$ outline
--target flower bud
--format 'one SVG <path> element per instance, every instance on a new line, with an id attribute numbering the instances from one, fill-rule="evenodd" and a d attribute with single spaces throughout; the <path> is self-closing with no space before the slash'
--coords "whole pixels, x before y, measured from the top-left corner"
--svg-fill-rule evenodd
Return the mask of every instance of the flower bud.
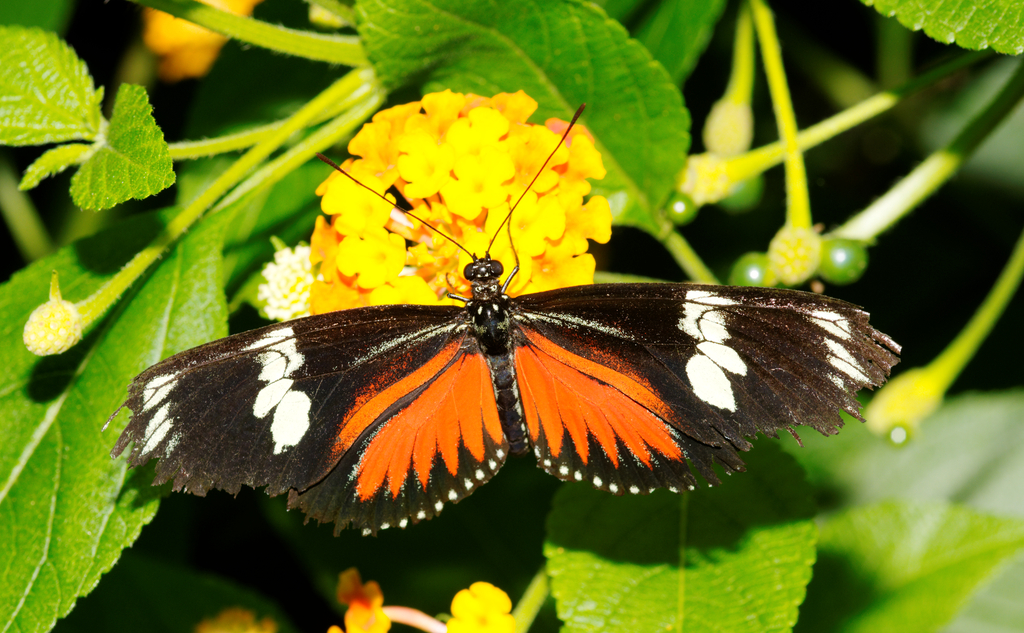
<path id="1" fill-rule="evenodd" d="M 71 302 L 62 299 L 57 284 L 57 275 L 55 270 L 51 283 L 50 300 L 36 308 L 30 315 L 23 332 L 23 341 L 29 351 L 39 356 L 48 356 L 65 352 L 81 340 L 83 332 L 82 319 L 76 306 Z"/>

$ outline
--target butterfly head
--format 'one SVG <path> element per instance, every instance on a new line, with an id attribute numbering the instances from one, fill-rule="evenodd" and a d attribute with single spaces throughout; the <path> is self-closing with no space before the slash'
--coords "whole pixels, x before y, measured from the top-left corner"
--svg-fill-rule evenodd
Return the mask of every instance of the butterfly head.
<path id="1" fill-rule="evenodd" d="M 464 277 L 471 282 L 493 280 L 497 279 L 504 273 L 504 268 L 500 261 L 491 259 L 489 255 L 486 255 L 482 258 L 476 258 L 464 268 Z"/>

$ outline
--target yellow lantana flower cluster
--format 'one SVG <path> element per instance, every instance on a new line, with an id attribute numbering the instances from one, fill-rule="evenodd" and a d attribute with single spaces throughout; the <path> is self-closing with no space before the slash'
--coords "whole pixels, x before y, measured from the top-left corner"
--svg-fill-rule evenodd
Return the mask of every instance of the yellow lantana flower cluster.
<path id="1" fill-rule="evenodd" d="M 500 94 L 490 98 L 447 91 L 377 113 L 348 144 L 352 157 L 341 166 L 363 185 L 381 194 L 394 186 L 412 206 L 413 213 L 456 241 L 474 255 L 484 256 L 493 237 L 497 235 L 489 254 L 511 272 L 518 252 L 520 269 L 508 291 L 513 295 L 593 282 L 594 257 L 586 253 L 589 240 L 605 243 L 610 237 L 611 217 L 608 201 L 600 195 L 583 201 L 592 188 L 587 178 L 602 179 L 607 172 L 588 132 L 578 124 L 562 146 L 558 142 L 568 123 L 553 119 L 544 126 L 525 123 L 538 104 L 523 92 Z M 311 260 L 320 271 L 311 291 L 312 314 L 361 306 L 399 303 L 448 304 L 447 291 L 467 295 L 470 286 L 461 274 L 470 257 L 450 241 L 336 171 L 317 188 L 323 211 L 311 239 Z M 511 244 L 501 223 L 523 195 L 511 218 Z M 541 173 L 541 166 L 554 150 L 554 156 Z"/>
<path id="2" fill-rule="evenodd" d="M 164 82 L 176 82 L 180 80 L 205 76 L 216 59 L 228 38 L 185 20 L 174 17 L 162 11 L 146 8 L 143 12 L 143 40 L 147 47 L 160 57 L 158 74 Z M 198 0 L 203 3 L 237 15 L 252 16 L 254 7 L 263 0 Z"/>

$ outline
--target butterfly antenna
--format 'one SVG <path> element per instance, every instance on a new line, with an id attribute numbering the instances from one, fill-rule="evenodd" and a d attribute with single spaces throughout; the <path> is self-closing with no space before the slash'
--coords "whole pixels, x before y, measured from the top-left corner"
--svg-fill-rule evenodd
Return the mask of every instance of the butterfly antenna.
<path id="1" fill-rule="evenodd" d="M 510 219 L 512 214 L 526 194 L 532 187 L 554 155 L 565 141 L 586 106 L 586 103 L 580 105 L 563 134 L 559 142 L 530 182 L 529 186 L 524 190 L 520 197 L 512 207 L 489 242 L 487 252 L 487 254 L 501 230 L 507 223 L 510 242 L 512 238 Z M 516 264 L 518 269 L 518 255 L 513 247 L 513 252 L 516 258 Z"/>
<path id="2" fill-rule="evenodd" d="M 324 155 L 318 152 L 316 155 L 319 159 L 347 177 L 358 185 L 369 191 L 406 215 L 420 222 L 425 226 L 452 243 L 457 247 L 469 255 L 471 258 L 476 259 L 476 257 L 453 238 L 410 211 L 402 208 L 357 179 L 338 165 Z"/>

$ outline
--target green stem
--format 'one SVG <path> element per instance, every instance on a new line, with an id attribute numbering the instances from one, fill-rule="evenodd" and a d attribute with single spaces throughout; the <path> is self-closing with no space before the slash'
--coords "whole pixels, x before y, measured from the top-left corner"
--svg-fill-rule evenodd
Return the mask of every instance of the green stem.
<path id="1" fill-rule="evenodd" d="M 132 0 L 138 3 L 189 21 L 236 40 L 278 52 L 330 63 L 351 66 L 366 66 L 368 61 L 357 36 L 329 35 L 291 29 L 234 14 L 191 0 Z"/>
<path id="2" fill-rule="evenodd" d="M 271 135 L 282 126 L 286 120 L 282 120 L 273 123 L 253 128 L 234 134 L 196 141 L 186 141 L 168 144 L 172 160 L 194 159 L 244 149 L 256 144 Z M 364 85 L 346 99 L 334 104 L 314 119 L 310 124 L 316 124 L 335 117 L 340 113 L 345 112 L 364 99 L 368 91 L 377 90 L 374 74 L 372 68 L 365 68 L 354 72 Z"/>
<path id="3" fill-rule="evenodd" d="M 341 78 L 287 119 L 278 130 L 244 154 L 174 218 L 167 225 L 151 244 L 141 251 L 98 291 L 78 305 L 84 327 L 102 315 L 139 276 L 157 259 L 224 194 L 242 180 L 247 174 L 281 146 L 295 132 L 305 128 L 321 113 L 360 88 L 363 82 L 360 72 L 354 71 Z"/>
<path id="4" fill-rule="evenodd" d="M 358 126 L 371 116 L 384 101 L 387 94 L 377 86 L 368 86 L 351 108 L 305 138 L 280 156 L 269 162 L 244 181 L 214 207 L 214 212 L 227 207 L 247 195 L 257 193 L 271 186 L 306 162 L 318 152 L 324 151 L 352 132 Z"/>
<path id="5" fill-rule="evenodd" d="M 743 104 L 750 104 L 754 79 L 754 35 L 750 7 L 744 3 L 741 7 L 737 18 L 731 74 L 724 98 L 734 103 Z"/>
<path id="6" fill-rule="evenodd" d="M 54 245 L 29 196 L 18 188 L 18 179 L 13 166 L 5 153 L 0 153 L 0 212 L 14 240 L 17 249 L 25 262 L 32 262 L 53 252 Z"/>
<path id="7" fill-rule="evenodd" d="M 710 284 L 716 284 L 720 283 L 712 272 L 704 263 L 681 234 L 674 230 L 670 224 L 666 223 L 661 234 L 658 239 L 669 252 L 690 279 L 696 282 Z"/>
<path id="8" fill-rule="evenodd" d="M 870 242 L 908 213 L 947 181 L 990 133 L 997 127 L 1024 97 L 1024 63 L 1018 62 L 1018 67 L 996 97 L 943 149 L 936 151 L 885 194 L 833 232 L 833 236 Z"/>
<path id="9" fill-rule="evenodd" d="M 1019 286 L 1024 275 L 1024 231 L 1018 239 L 1011 256 L 995 284 L 967 325 L 938 357 L 928 365 L 927 370 L 930 377 L 938 382 L 943 393 L 949 388 L 974 355 L 1004 311 Z"/>
<path id="10" fill-rule="evenodd" d="M 922 75 L 899 88 L 877 94 L 854 106 L 804 130 L 796 137 L 800 150 L 810 149 L 890 109 L 910 95 L 932 84 L 954 72 L 990 56 L 991 52 L 984 51 L 964 54 Z M 782 143 L 776 142 L 727 160 L 726 169 L 731 182 L 740 182 L 753 177 L 782 162 L 784 154 Z"/>
<path id="11" fill-rule="evenodd" d="M 913 50 L 915 39 L 913 32 L 909 30 L 897 21 L 880 15 L 875 15 L 877 40 L 876 67 L 876 75 L 878 81 L 884 89 L 899 85 L 907 81 L 911 77 L 913 65 Z"/>
<path id="12" fill-rule="evenodd" d="M 814 84 L 837 109 L 845 109 L 877 93 L 880 89 L 873 81 L 854 66 L 828 48 L 807 36 L 799 29 L 781 24 L 780 29 L 787 48 L 787 57 L 797 69 L 809 77 Z M 890 19 L 905 30 L 898 22 Z"/>
<path id="13" fill-rule="evenodd" d="M 527 633 L 549 593 L 549 584 L 546 569 L 542 567 L 533 578 L 512 613 L 515 620 L 515 633 Z"/>
<path id="14" fill-rule="evenodd" d="M 266 138 L 282 125 L 283 121 L 256 127 L 237 133 L 213 138 L 194 141 L 184 141 L 168 144 L 172 160 L 190 160 L 244 149 L 252 146 Z"/>
<path id="15" fill-rule="evenodd" d="M 749 0 L 754 22 L 761 48 L 762 56 L 781 141 L 783 145 L 787 195 L 787 225 L 796 228 L 810 228 L 812 224 L 809 195 L 803 156 L 797 139 L 798 129 L 786 79 L 781 51 L 771 11 L 763 0 Z"/>

